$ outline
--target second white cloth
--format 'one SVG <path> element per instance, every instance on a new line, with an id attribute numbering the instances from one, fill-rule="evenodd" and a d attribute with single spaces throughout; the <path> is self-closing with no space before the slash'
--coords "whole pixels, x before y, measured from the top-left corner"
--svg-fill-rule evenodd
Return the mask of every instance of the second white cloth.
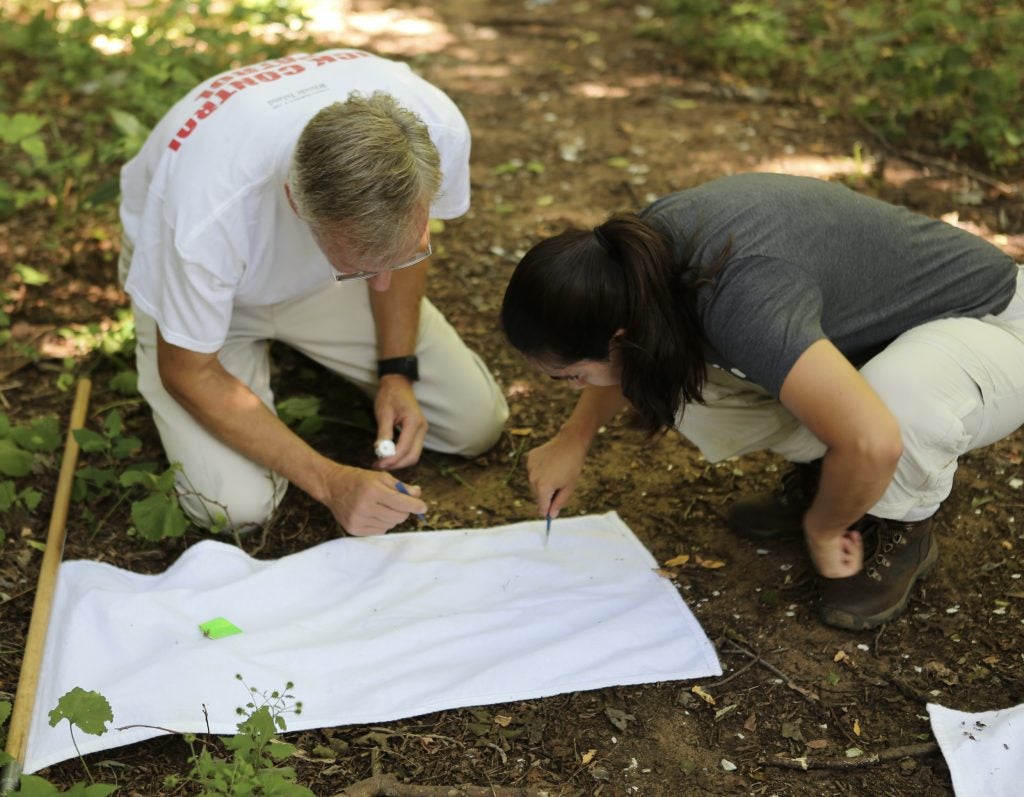
<path id="1" fill-rule="evenodd" d="M 290 681 L 304 711 L 285 717 L 289 731 L 394 720 L 444 709 L 530 699 L 578 690 L 721 675 L 715 650 L 673 585 L 655 572 L 655 560 L 616 513 L 557 519 L 546 547 L 543 522 L 528 522 L 481 530 L 455 530 L 332 540 L 276 561 L 256 561 L 234 546 L 208 540 L 194 544 L 164 574 L 141 575 L 91 561 L 70 561 L 61 565 L 24 768 L 27 774 L 76 755 L 66 723 L 51 728 L 47 717 L 61 696 L 75 687 L 102 693 L 111 704 L 115 720 L 103 736 L 75 735 L 82 754 L 152 738 L 162 732 L 151 728 L 115 729 L 140 723 L 181 732 L 206 732 L 205 705 L 212 733 L 234 734 L 239 718 L 235 710 L 251 699 L 235 676 L 261 691 L 281 690 Z M 205 639 L 198 625 L 223 616 L 243 632 L 223 639 Z"/>
<path id="2" fill-rule="evenodd" d="M 950 770 L 956 797 L 1019 797 L 1024 790 L 1024 704 L 1005 709 L 973 713 L 964 712 L 929 703 L 927 707 L 933 732 Z"/>

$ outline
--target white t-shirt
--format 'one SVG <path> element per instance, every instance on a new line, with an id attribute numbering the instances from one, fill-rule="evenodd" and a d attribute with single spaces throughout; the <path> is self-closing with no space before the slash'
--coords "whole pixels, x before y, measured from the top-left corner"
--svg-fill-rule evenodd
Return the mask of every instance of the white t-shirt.
<path id="1" fill-rule="evenodd" d="M 170 110 L 153 130 L 139 154 L 122 168 L 120 213 L 127 242 L 133 249 L 129 272 L 120 276 L 137 307 L 155 319 L 165 340 L 180 347 L 207 354 L 219 350 L 226 338 L 234 306 L 261 306 L 292 299 L 332 282 L 330 265 L 315 243 L 308 227 L 291 210 L 284 189 L 296 140 L 309 119 L 328 104 L 346 100 L 351 92 L 385 91 L 423 120 L 440 155 L 443 180 L 430 212 L 433 218 L 448 219 L 462 215 L 469 207 L 470 132 L 467 123 L 451 99 L 403 65 L 359 50 L 335 50 L 275 59 L 223 73 L 200 84 Z"/>

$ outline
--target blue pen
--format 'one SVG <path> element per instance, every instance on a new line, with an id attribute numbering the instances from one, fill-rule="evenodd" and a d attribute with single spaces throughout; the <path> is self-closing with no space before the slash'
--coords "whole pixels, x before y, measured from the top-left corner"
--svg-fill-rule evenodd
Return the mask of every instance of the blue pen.
<path id="1" fill-rule="evenodd" d="M 551 528 L 552 522 L 552 516 L 549 509 L 546 515 L 545 547 L 547 546 L 550 535 Z M 557 489 L 552 495 L 551 501 L 553 502 L 559 491 Z"/>
<path id="2" fill-rule="evenodd" d="M 401 493 L 407 495 L 411 495 L 408 490 L 404 484 L 400 482 L 396 482 L 395 489 Z M 422 513 L 416 513 L 419 520 L 425 522 L 425 515 Z"/>

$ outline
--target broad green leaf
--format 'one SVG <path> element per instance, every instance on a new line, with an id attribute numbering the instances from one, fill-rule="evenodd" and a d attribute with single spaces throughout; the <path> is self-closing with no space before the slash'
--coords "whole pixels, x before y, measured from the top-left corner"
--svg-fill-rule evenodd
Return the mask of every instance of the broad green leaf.
<path id="1" fill-rule="evenodd" d="M 36 133 L 45 125 L 46 121 L 44 117 L 33 114 L 16 113 L 12 116 L 0 112 L 0 140 L 8 144 L 15 144 Z"/>
<path id="2" fill-rule="evenodd" d="M 106 438 L 102 435 L 90 429 L 75 429 L 73 434 L 83 452 L 90 453 L 104 452 L 108 449 L 109 444 Z"/>
<path id="3" fill-rule="evenodd" d="M 26 488 L 18 496 L 19 499 L 29 511 L 34 511 L 40 504 L 43 496 L 41 492 L 32 488 Z"/>
<path id="4" fill-rule="evenodd" d="M 28 475 L 31 471 L 33 460 L 32 454 L 17 447 L 10 439 L 2 438 L 0 442 L 0 474 L 11 477 L 16 478 Z"/>
<path id="5" fill-rule="evenodd" d="M 120 372 L 111 379 L 109 385 L 111 389 L 123 395 L 138 395 L 138 375 L 136 371 L 126 370 Z"/>
<path id="6" fill-rule="evenodd" d="M 176 464 L 169 468 L 165 471 L 155 476 L 155 481 L 152 489 L 164 493 L 172 492 L 176 486 L 177 473 L 180 469 L 180 464 Z"/>
<path id="7" fill-rule="evenodd" d="M 295 428 L 297 434 L 302 437 L 309 437 L 321 431 L 324 426 L 324 420 L 318 416 L 302 418 Z"/>
<path id="8" fill-rule="evenodd" d="M 0 726 L 2 726 L 8 719 L 12 711 L 12 705 L 10 701 L 4 700 L 0 700 Z"/>
<path id="9" fill-rule="evenodd" d="M 98 487 L 103 487 L 110 484 L 114 481 L 116 475 L 114 470 L 107 468 L 98 468 L 90 466 L 86 466 L 78 469 L 75 473 L 76 479 L 88 484 Z"/>
<path id="10" fill-rule="evenodd" d="M 144 141 L 149 132 L 149 128 L 131 113 L 117 109 L 111 109 L 110 114 L 114 123 L 116 128 L 124 135 L 126 139 L 138 141 L 140 143 Z"/>
<path id="11" fill-rule="evenodd" d="M 139 533 L 144 539 L 155 542 L 168 537 L 181 537 L 189 526 L 175 497 L 159 494 L 154 494 L 141 501 L 133 503 L 131 507 L 132 519 Z"/>
<path id="12" fill-rule="evenodd" d="M 49 452 L 57 450 L 61 444 L 61 435 L 57 419 L 53 416 L 34 420 L 26 426 L 16 426 L 11 429 L 11 439 L 25 450 L 35 452 Z"/>
<path id="13" fill-rule="evenodd" d="M 19 780 L 19 788 L 12 793 L 20 797 L 50 797 L 54 795 L 60 795 L 60 791 L 53 785 L 40 776 L 30 775 L 22 775 Z"/>
<path id="14" fill-rule="evenodd" d="M 75 687 L 60 698 L 57 705 L 49 714 L 49 724 L 54 727 L 64 718 L 85 732 L 94 735 L 101 735 L 107 731 L 106 724 L 113 721 L 113 714 L 109 703 L 104 696 L 94 691 L 87 691 L 79 687 Z"/>
<path id="15" fill-rule="evenodd" d="M 5 480 L 0 483 L 0 512 L 5 512 L 13 507 L 17 498 L 17 491 L 14 482 Z"/>
<path id="16" fill-rule="evenodd" d="M 140 484 L 150 488 L 154 486 L 155 477 L 149 472 L 133 468 L 124 471 L 118 478 L 118 483 L 123 487 L 131 487 Z"/>
<path id="17" fill-rule="evenodd" d="M 39 163 L 45 160 L 47 156 L 46 146 L 42 139 L 34 136 L 19 141 L 19 147 L 35 161 Z"/>
<path id="18" fill-rule="evenodd" d="M 283 422 L 291 426 L 304 420 L 319 417 L 321 403 L 319 398 L 308 396 L 297 396 L 285 399 L 277 403 L 276 408 L 279 416 Z"/>
<path id="19" fill-rule="evenodd" d="M 104 424 L 105 435 L 109 438 L 113 438 L 121 434 L 123 427 L 123 422 L 120 413 L 115 410 L 111 412 L 105 417 Z"/>
<path id="20" fill-rule="evenodd" d="M 136 437 L 118 437 L 113 442 L 111 453 L 114 458 L 118 460 L 123 460 L 135 454 L 140 451 L 142 447 L 142 443 L 140 439 Z"/>

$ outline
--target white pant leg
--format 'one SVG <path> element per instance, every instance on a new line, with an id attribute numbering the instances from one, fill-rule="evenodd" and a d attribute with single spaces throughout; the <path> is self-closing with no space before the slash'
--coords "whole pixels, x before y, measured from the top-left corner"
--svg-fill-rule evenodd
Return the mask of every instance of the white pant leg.
<path id="1" fill-rule="evenodd" d="M 473 457 L 487 450 L 498 440 L 508 415 L 508 407 L 499 386 L 478 356 L 468 348 L 445 318 L 427 299 L 421 302 L 417 347 L 420 379 L 414 385 L 414 391 L 429 425 L 425 445 L 430 450 Z M 368 295 L 369 285 L 339 282 L 305 296 L 274 306 L 275 337 L 354 383 L 371 397 L 377 391 L 377 357 L 375 329 Z"/>
<path id="2" fill-rule="evenodd" d="M 737 377 L 719 368 L 709 367 L 707 380 L 703 393 L 705 404 L 686 404 L 677 420 L 677 430 L 695 445 L 709 461 L 716 462 L 755 451 L 770 450 L 793 462 L 808 462 L 823 456 L 826 447 L 772 396 L 754 383 Z"/>
<path id="3" fill-rule="evenodd" d="M 140 391 L 149 404 L 169 462 L 182 465 L 177 477 L 182 509 L 200 526 L 211 527 L 219 515 L 226 515 L 232 526 L 239 527 L 265 521 L 282 500 L 287 488 L 285 479 L 234 451 L 207 432 L 163 387 L 157 369 L 155 321 L 134 307 L 137 339 L 136 357 Z M 228 371 L 248 385 L 270 409 L 274 411 L 267 344 L 270 327 L 255 314 L 250 313 L 234 320 L 229 338 L 217 357 Z"/>
<path id="4" fill-rule="evenodd" d="M 931 515 L 949 494 L 960 455 L 991 444 L 1011 434 L 1024 423 L 1024 269 L 1018 276 L 1016 296 L 1004 313 L 979 319 L 959 318 L 934 321 L 906 332 L 863 368 L 862 373 L 899 421 L 905 449 L 890 487 L 870 512 L 881 517 L 900 520 L 919 520 Z"/>
<path id="5" fill-rule="evenodd" d="M 1001 314 L 980 319 L 960 318 L 938 320 L 906 332 L 860 370 L 900 422 L 905 450 L 892 484 L 870 513 L 890 519 L 915 520 L 930 516 L 950 493 L 959 455 L 1003 439 L 1024 424 L 1024 266 L 1018 273 L 1016 296 Z M 758 450 L 770 450 L 793 462 L 806 462 L 824 455 L 826 448 L 777 401 L 756 385 L 714 367 L 709 369 L 704 405 L 688 405 L 676 427 L 712 462 Z"/>

